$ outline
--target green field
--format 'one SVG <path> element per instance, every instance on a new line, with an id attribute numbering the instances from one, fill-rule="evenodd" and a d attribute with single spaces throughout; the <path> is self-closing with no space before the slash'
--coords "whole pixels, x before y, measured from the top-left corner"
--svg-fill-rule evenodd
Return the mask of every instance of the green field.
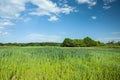
<path id="1" fill-rule="evenodd" d="M 51 47 L 0 47 L 0 80 L 120 80 L 120 48 L 108 48 L 96 47 L 92 47 L 86 48 L 88 47 L 76 48 L 71 48 Z"/>

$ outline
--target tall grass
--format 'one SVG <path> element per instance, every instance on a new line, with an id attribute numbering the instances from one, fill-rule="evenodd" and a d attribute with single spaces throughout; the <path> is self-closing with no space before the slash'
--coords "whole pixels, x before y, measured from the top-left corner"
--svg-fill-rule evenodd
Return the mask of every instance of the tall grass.
<path id="1" fill-rule="evenodd" d="M 50 47 L 2 47 L 0 49 L 0 80 L 119 80 L 120 78 L 120 51 L 119 49 L 107 48 L 68 48 Z"/>

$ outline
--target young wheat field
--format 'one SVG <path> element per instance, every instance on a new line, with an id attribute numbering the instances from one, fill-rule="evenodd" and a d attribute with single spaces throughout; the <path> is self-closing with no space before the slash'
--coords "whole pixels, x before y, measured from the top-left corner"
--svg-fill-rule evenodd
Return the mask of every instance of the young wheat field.
<path id="1" fill-rule="evenodd" d="M 85 48 L 87 47 L 81 48 L 71 48 L 51 47 L 0 47 L 0 80 L 120 80 L 120 48 L 107 48 L 97 47 L 93 47 Z"/>

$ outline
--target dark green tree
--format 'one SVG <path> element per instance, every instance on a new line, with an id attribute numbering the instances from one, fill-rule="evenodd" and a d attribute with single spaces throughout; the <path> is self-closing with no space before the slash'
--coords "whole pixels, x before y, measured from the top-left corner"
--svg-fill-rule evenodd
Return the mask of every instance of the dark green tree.
<path id="1" fill-rule="evenodd" d="M 88 47 L 93 46 L 97 46 L 97 42 L 93 40 L 89 37 L 85 37 L 83 40 L 87 48 Z"/>
<path id="2" fill-rule="evenodd" d="M 2 43 L 0 43 L 0 46 L 4 46 L 4 44 Z"/>
<path id="3" fill-rule="evenodd" d="M 69 38 L 65 38 L 62 44 L 63 47 L 74 47 L 74 41 L 73 40 Z"/>
<path id="4" fill-rule="evenodd" d="M 77 47 L 85 47 L 85 44 L 83 40 L 81 39 L 75 39 L 74 42 L 74 46 Z"/>

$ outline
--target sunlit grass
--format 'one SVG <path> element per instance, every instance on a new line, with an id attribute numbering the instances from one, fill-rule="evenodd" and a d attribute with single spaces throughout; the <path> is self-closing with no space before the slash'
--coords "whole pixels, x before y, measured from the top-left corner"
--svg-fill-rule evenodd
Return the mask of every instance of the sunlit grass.
<path id="1" fill-rule="evenodd" d="M 50 47 L 1 47 L 0 50 L 0 80 L 119 80 L 120 78 L 120 51 L 117 47 L 117 49 L 111 48 L 99 48 L 93 47 L 87 48 L 68 48 Z"/>

